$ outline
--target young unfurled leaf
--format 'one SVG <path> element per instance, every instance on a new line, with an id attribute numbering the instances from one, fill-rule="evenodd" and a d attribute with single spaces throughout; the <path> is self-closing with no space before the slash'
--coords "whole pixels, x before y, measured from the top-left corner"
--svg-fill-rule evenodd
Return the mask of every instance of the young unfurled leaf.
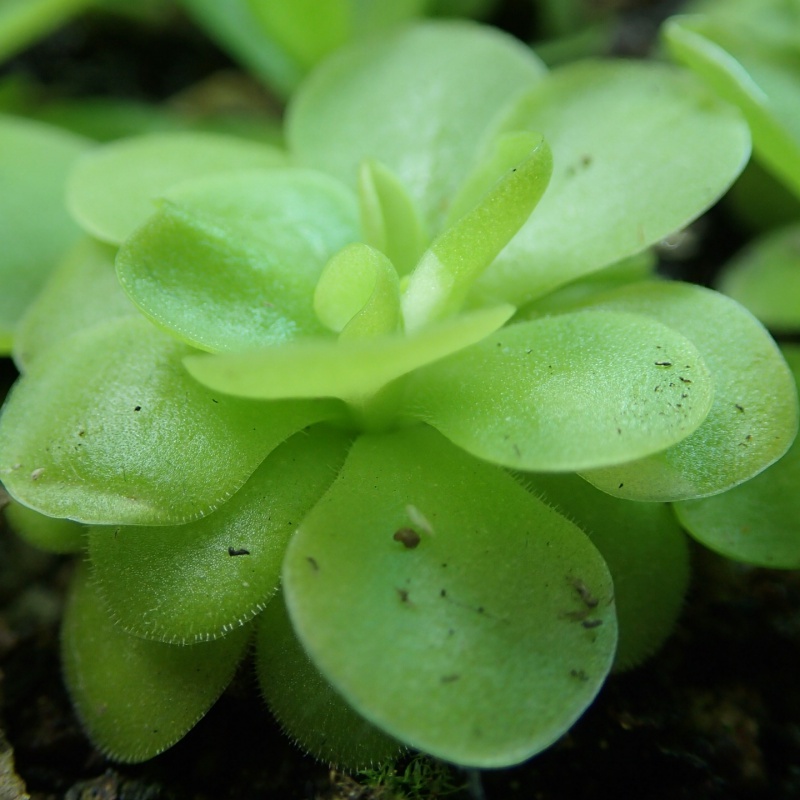
<path id="1" fill-rule="evenodd" d="M 612 662 L 616 639 L 612 584 L 603 562 L 582 531 L 527 492 L 505 472 L 465 455 L 430 428 L 419 426 L 391 434 L 364 436 L 356 441 L 336 482 L 300 526 L 288 549 L 282 578 L 287 604 L 297 635 L 323 676 L 357 712 L 398 740 L 444 759 L 471 766 L 496 767 L 519 762 L 551 744 L 573 723 L 596 693 Z M 582 580 L 599 602 L 588 608 L 570 581 Z"/>
<path id="2" fill-rule="evenodd" d="M 361 243 L 354 243 L 333 256 L 324 269 L 314 292 L 314 307 L 318 317 L 327 327 L 340 334 L 340 339 L 353 339 L 378 336 L 397 332 L 402 323 L 400 305 L 399 280 L 396 269 L 385 255 L 371 246 Z"/>
<path id="3" fill-rule="evenodd" d="M 675 504 L 675 509 L 679 519 L 690 534 L 707 547 L 730 558 L 766 567 L 796 569 L 800 568 L 800 455 L 800 444 L 795 440 L 788 452 L 778 461 L 753 479 L 713 497 Z M 800 346 L 784 346 L 783 351 L 800 389 Z"/>
<path id="4" fill-rule="evenodd" d="M 89 528 L 89 555 L 101 593 L 117 624 L 136 636 L 182 644 L 219 638 L 247 621 L 263 608 L 278 586 L 282 560 L 289 538 L 303 517 L 330 485 L 343 461 L 350 440 L 343 432 L 314 429 L 298 434 L 272 452 L 248 480 L 221 508 L 203 519 L 177 526 L 106 526 Z"/>
<path id="5" fill-rule="evenodd" d="M 81 239 L 56 268 L 20 323 L 15 337 L 13 353 L 16 364 L 23 371 L 27 369 L 33 359 L 52 346 L 59 344 L 74 333 L 113 318 L 132 315 L 139 316 L 137 310 L 120 286 L 114 267 L 115 249 L 94 240 Z"/>
<path id="6" fill-rule="evenodd" d="M 423 228 L 419 213 L 400 180 L 384 165 L 374 160 L 366 160 L 360 165 L 358 177 L 358 189 L 361 223 L 366 242 L 386 254 L 401 276 L 409 273 L 421 256 L 427 243 L 427 235 Z"/>
<path id="7" fill-rule="evenodd" d="M 74 705 L 87 732 L 99 750 L 115 760 L 130 763 L 144 761 L 162 752 L 184 736 L 210 708 L 229 682 L 244 652 L 250 633 L 249 627 L 243 627 L 228 634 L 224 639 L 187 646 L 168 645 L 131 636 L 114 624 L 90 580 L 88 565 L 81 565 L 74 578 L 62 628 L 62 658 L 66 683 Z"/>
<path id="8" fill-rule="evenodd" d="M 798 403 L 793 377 L 772 338 L 754 317 L 737 303 L 715 292 L 690 284 L 650 282 L 620 288 L 590 301 L 592 306 L 608 311 L 636 312 L 653 318 L 684 334 L 697 346 L 713 378 L 714 402 L 705 420 L 694 433 L 667 450 L 626 465 L 583 473 L 585 477 L 605 492 L 628 499 L 654 501 L 692 499 L 722 492 L 755 476 L 785 453 L 797 431 Z"/>
<path id="9" fill-rule="evenodd" d="M 540 473 L 526 473 L 522 476 L 528 488 L 581 527 L 601 553 L 612 575 L 619 631 L 619 639 L 614 665 L 615 670 L 625 670 L 634 667 L 656 652 L 673 629 L 685 602 L 685 595 L 689 582 L 689 554 L 686 537 L 668 506 L 654 503 L 636 503 L 620 500 L 598 490 L 576 475 L 559 475 Z M 574 588 L 589 607 L 599 601 L 583 583 L 573 583 Z"/>
<path id="10" fill-rule="evenodd" d="M 167 191 L 167 201 L 122 245 L 117 260 L 118 276 L 127 293 L 149 318 L 192 345 L 211 351 L 240 351 L 326 332 L 313 310 L 313 291 L 328 258 L 359 237 L 356 199 L 343 185 L 323 174 L 310 171 L 274 169 L 201 178 Z"/>
<path id="11" fill-rule="evenodd" d="M 181 358 L 192 351 L 140 318 L 130 317 L 99 325 L 74 336 L 40 356 L 12 390 L 0 422 L 0 475 L 10 495 L 45 514 L 96 524 L 123 524 L 164 525 L 188 521 L 210 513 L 237 491 L 271 450 L 301 428 L 335 414 L 337 410 L 323 401 L 263 404 L 222 396 L 194 382 L 183 369 Z"/>
<path id="12" fill-rule="evenodd" d="M 69 217 L 62 200 L 63 188 L 69 170 L 80 155 L 89 150 L 89 142 L 53 127 L 0 114 L 0 186 L 5 187 L 0 197 L 0 334 L 0 354 L 10 353 L 15 328 L 24 312 L 41 288 L 51 270 L 80 235 L 80 230 Z"/>
<path id="13" fill-rule="evenodd" d="M 541 132 L 553 150 L 554 172 L 547 192 L 523 228 L 478 281 L 473 294 L 476 299 L 499 298 L 520 305 L 584 275 L 639 252 L 689 223 L 724 193 L 745 165 L 750 153 L 750 137 L 746 123 L 737 110 L 714 98 L 696 77 L 664 64 L 606 60 L 574 63 L 554 71 L 531 91 L 506 124 L 512 131 L 524 127 Z"/>
<path id="14" fill-rule="evenodd" d="M 282 593 L 278 593 L 259 617 L 256 642 L 256 664 L 261 691 L 271 710 L 285 732 L 303 749 L 319 759 L 341 768 L 352 770 L 364 769 L 395 760 L 403 746 L 372 725 L 352 709 L 321 675 L 297 639 L 286 611 Z"/>
<path id="15" fill-rule="evenodd" d="M 191 355 L 184 361 L 190 374 L 205 386 L 241 397 L 266 399 L 336 397 L 355 402 L 367 398 L 395 379 L 425 364 L 433 362 L 483 339 L 504 324 L 514 312 L 513 306 L 501 306 L 458 316 L 426 329 L 413 336 L 393 335 L 379 338 L 301 342 L 239 354 Z"/>
<path id="16" fill-rule="evenodd" d="M 431 236 L 440 231 L 454 193 L 482 151 L 485 137 L 491 133 L 495 120 L 520 93 L 531 88 L 544 75 L 544 67 L 529 48 L 497 31 L 460 22 L 437 22 L 406 28 L 343 50 L 331 57 L 313 74 L 294 97 L 289 111 L 287 137 L 291 150 L 303 164 L 329 172 L 355 189 L 360 164 L 366 157 L 385 165 L 406 187 Z"/>
<path id="17" fill-rule="evenodd" d="M 136 137 L 112 143 L 96 150 L 77 164 L 69 179 L 67 201 L 71 213 L 87 232 L 104 241 L 118 245 L 156 210 L 155 201 L 174 185 L 190 179 L 237 170 L 269 168 L 286 165 L 286 155 L 277 148 L 229 136 L 194 132 L 169 132 Z"/>
<path id="18" fill-rule="evenodd" d="M 477 457 L 511 467 L 530 470 L 571 471 L 624 462 L 664 449 L 686 437 L 700 425 L 711 406 L 713 387 L 707 368 L 693 344 L 676 332 L 641 315 L 611 313 L 596 315 L 578 312 L 507 326 L 478 344 L 411 375 L 407 392 L 410 413 L 436 427 L 450 439 Z"/>
<path id="19" fill-rule="evenodd" d="M 476 205 L 440 234 L 423 255 L 411 275 L 402 297 L 403 317 L 406 328 L 413 331 L 458 311 L 474 282 L 526 221 L 544 193 L 552 171 L 552 158 L 549 147 L 539 135 L 528 134 L 529 150 L 520 161 L 497 180 L 478 201 Z"/>
<path id="20" fill-rule="evenodd" d="M 727 263 L 719 277 L 717 285 L 719 290 L 748 308 L 760 321 L 773 330 L 786 331 L 800 330 L 800 223 L 770 233 L 761 239 L 756 239 L 744 250 Z"/>

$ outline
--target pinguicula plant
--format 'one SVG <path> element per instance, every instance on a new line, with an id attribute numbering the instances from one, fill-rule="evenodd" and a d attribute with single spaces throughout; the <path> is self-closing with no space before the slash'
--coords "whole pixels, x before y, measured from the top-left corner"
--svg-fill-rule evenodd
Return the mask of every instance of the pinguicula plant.
<path id="1" fill-rule="evenodd" d="M 31 189 L 19 215 L 37 214 L 41 197 L 55 198 L 66 174 L 68 215 L 54 200 L 39 213 L 63 220 L 67 232 L 52 248 L 70 250 L 21 319 L 3 319 L 22 376 L 7 400 L 0 423 L 0 475 L 13 501 L 7 513 L 21 534 L 51 550 L 82 552 L 62 630 L 66 682 L 85 728 L 100 750 L 124 762 L 148 759 L 181 738 L 220 695 L 252 641 L 262 695 L 287 732 L 317 757 L 352 767 L 390 759 L 406 745 L 461 765 L 495 767 L 521 762 L 561 737 L 591 702 L 611 670 L 631 667 L 656 650 L 677 619 L 688 577 L 687 544 L 670 502 L 688 519 L 694 504 L 743 484 L 785 454 L 797 429 L 797 393 L 792 372 L 765 328 L 737 302 L 709 289 L 655 278 L 647 249 L 698 216 L 725 192 L 750 158 L 750 130 L 743 116 L 689 73 L 663 63 L 579 62 L 549 72 L 528 48 L 495 30 L 468 23 L 426 22 L 339 49 L 317 67 L 292 98 L 286 121 L 286 150 L 224 136 L 188 132 L 134 137 L 97 148 L 37 124 L 3 119 L 3 169 Z M 733 546 L 703 532 L 717 524 L 713 512 L 689 528 L 713 548 L 756 563 L 798 567 L 800 542 L 774 531 L 732 532 Z M 43 237 L 12 229 L 2 237 L 33 253 Z M 22 255 L 3 271 L 4 291 L 29 262 L 46 260 Z M 58 169 L 39 170 L 36 159 L 62 145 Z"/>

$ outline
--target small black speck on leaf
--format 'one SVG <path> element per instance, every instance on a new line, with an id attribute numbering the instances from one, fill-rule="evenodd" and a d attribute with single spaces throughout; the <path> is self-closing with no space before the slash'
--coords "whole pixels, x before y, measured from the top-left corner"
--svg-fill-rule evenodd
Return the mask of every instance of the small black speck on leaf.
<path id="1" fill-rule="evenodd" d="M 660 366 L 669 367 L 673 365 L 671 361 L 657 361 L 653 363 L 657 366 Z"/>
<path id="2" fill-rule="evenodd" d="M 142 406 L 138 405 L 134 407 L 134 411 L 136 411 L 137 412 L 141 410 L 141 407 Z"/>
<path id="3" fill-rule="evenodd" d="M 744 407 L 737 403 L 736 405 L 735 403 L 735 407 L 740 413 L 744 413 L 745 410 Z"/>
<path id="4" fill-rule="evenodd" d="M 315 558 L 314 558 L 310 556 L 306 559 L 314 571 L 318 571 L 319 567 L 318 563 Z"/>
<path id="5" fill-rule="evenodd" d="M 228 547 L 228 553 L 230 557 L 239 556 L 250 555 L 250 553 L 247 549 L 241 548 L 237 549 L 232 547 Z"/>

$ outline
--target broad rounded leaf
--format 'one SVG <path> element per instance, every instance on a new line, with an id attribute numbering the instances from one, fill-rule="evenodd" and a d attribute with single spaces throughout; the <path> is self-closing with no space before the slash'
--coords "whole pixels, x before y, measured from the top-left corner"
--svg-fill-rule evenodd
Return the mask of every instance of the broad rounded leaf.
<path id="1" fill-rule="evenodd" d="M 72 521 L 45 516 L 12 500 L 3 510 L 10 526 L 14 532 L 31 545 L 45 551 L 57 553 L 74 553 L 83 549 L 86 527 Z"/>
<path id="2" fill-rule="evenodd" d="M 673 629 L 684 606 L 690 571 L 688 541 L 670 508 L 663 503 L 634 503 L 618 499 L 598 490 L 576 475 L 559 475 L 540 473 L 527 473 L 522 476 L 527 487 L 581 527 L 601 553 L 612 575 L 619 632 L 619 639 L 614 665 L 615 670 L 625 670 L 634 667 L 656 652 Z M 574 586 L 590 604 L 597 600 L 582 583 Z"/>
<path id="3" fill-rule="evenodd" d="M 798 402 L 794 380 L 778 348 L 763 326 L 747 311 L 729 298 L 702 287 L 674 282 L 647 282 L 618 289 L 592 301 L 604 311 L 624 311 L 645 314 L 684 334 L 697 346 L 711 373 L 714 386 L 714 402 L 703 424 L 688 438 L 665 451 L 623 466 L 583 473 L 585 477 L 602 490 L 627 499 L 657 501 L 692 499 L 722 492 L 749 479 L 781 457 L 793 440 L 798 426 Z"/>
<path id="4" fill-rule="evenodd" d="M 299 433 L 271 453 L 243 486 L 216 512 L 198 521 L 170 527 L 153 526 L 93 527 L 89 529 L 89 556 L 103 597 L 112 612 L 116 623 L 135 636 L 182 644 L 222 637 L 260 612 L 277 588 L 285 548 L 298 523 L 330 485 L 343 461 L 349 440 L 342 432 L 312 429 L 311 433 Z"/>
<path id="5" fill-rule="evenodd" d="M 256 666 L 262 694 L 285 733 L 303 749 L 319 759 L 341 768 L 359 770 L 377 766 L 396 759 L 402 749 L 402 745 L 369 723 L 352 709 L 321 675 L 297 639 L 286 611 L 283 596 L 279 592 L 259 618 L 256 642 Z"/>
<path id="6" fill-rule="evenodd" d="M 190 379 L 180 360 L 191 350 L 167 336 L 141 318 L 131 317 L 106 323 L 76 335 L 41 356 L 13 388 L 0 417 L 0 475 L 9 493 L 21 502 L 46 514 L 94 524 L 170 524 L 196 519 L 216 509 L 242 485 L 271 450 L 295 432 L 334 413 L 331 405 L 322 402 L 265 404 L 244 401 L 214 393 Z"/>
<path id="7" fill-rule="evenodd" d="M 15 327 L 27 307 L 36 296 L 50 271 L 65 252 L 80 237 L 80 230 L 72 221 L 63 206 L 62 194 L 68 171 L 79 156 L 89 148 L 89 142 L 53 127 L 0 114 L 0 186 L 4 187 L 0 199 L 0 312 L 0 355 L 10 352 Z"/>
<path id="8" fill-rule="evenodd" d="M 336 397 L 349 400 L 368 397 L 393 380 L 425 364 L 433 362 L 483 339 L 504 324 L 515 311 L 511 306 L 500 306 L 461 315 L 425 329 L 413 336 L 395 335 L 380 338 L 301 342 L 239 354 L 193 355 L 185 359 L 187 369 L 194 378 L 206 386 L 241 397 L 271 399 L 298 397 Z"/>
<path id="9" fill-rule="evenodd" d="M 675 509 L 679 519 L 690 534 L 707 547 L 730 558 L 766 567 L 800 569 L 800 445 L 796 439 L 791 448 L 779 461 L 751 480 L 713 497 L 675 504 Z M 800 390 L 800 346 L 784 346 L 783 352 L 792 369 Z"/>
<path id="10" fill-rule="evenodd" d="M 171 189 L 158 211 L 123 244 L 117 258 L 118 276 L 125 290 L 147 316 L 194 346 L 211 351 L 238 351 L 325 332 L 313 309 L 313 292 L 327 259 L 359 237 L 356 198 L 344 186 L 323 174 L 307 170 L 274 170 L 205 177 Z"/>
<path id="11" fill-rule="evenodd" d="M 508 326 L 476 345 L 412 375 L 407 393 L 411 413 L 437 428 L 454 442 L 478 457 L 503 465 L 527 470 L 572 471 L 625 462 L 663 449 L 683 439 L 701 424 L 711 405 L 713 389 L 705 364 L 692 343 L 660 323 L 633 314 L 576 312 Z"/>
<path id="12" fill-rule="evenodd" d="M 139 316 L 139 312 L 121 288 L 114 267 L 116 249 L 85 237 L 77 244 L 56 268 L 21 321 L 15 337 L 13 353 L 16 364 L 23 371 L 27 369 L 33 359 L 52 346 L 60 343 L 74 333 L 113 318 L 132 315 Z"/>
<path id="13" fill-rule="evenodd" d="M 246 626 L 217 641 L 186 646 L 168 645 L 131 636 L 113 623 L 89 579 L 88 568 L 82 565 L 75 576 L 62 627 L 62 659 L 66 684 L 79 717 L 91 739 L 100 751 L 117 761 L 140 762 L 153 757 L 173 745 L 204 715 L 228 684 L 245 649 L 251 631 Z"/>
<path id="14" fill-rule="evenodd" d="M 289 111 L 287 138 L 291 149 L 303 164 L 326 170 L 355 188 L 360 164 L 364 158 L 376 159 L 390 169 L 406 187 L 421 212 L 430 236 L 440 231 L 450 199 L 479 154 L 496 118 L 519 93 L 530 88 L 544 74 L 544 67 L 530 49 L 499 31 L 459 22 L 437 22 L 405 28 L 339 52 L 323 63 L 295 96 Z"/>
<path id="15" fill-rule="evenodd" d="M 790 66 L 781 65 L 780 61 L 770 62 L 769 54 L 773 42 L 759 42 L 765 51 L 752 47 L 754 32 L 750 29 L 733 33 L 734 55 L 714 40 L 721 37 L 729 47 L 731 43 L 730 31 L 716 22 L 700 16 L 671 19 L 665 27 L 665 39 L 672 55 L 696 72 L 722 97 L 740 107 L 751 127 L 756 154 L 771 172 L 791 187 L 796 194 L 800 194 L 800 121 L 797 112 L 800 96 L 797 63 L 791 63 L 796 54 L 789 57 Z M 787 27 L 793 27 L 793 23 L 787 20 Z"/>
<path id="16" fill-rule="evenodd" d="M 611 580 L 601 558 L 580 529 L 520 487 L 506 472 L 467 456 L 428 427 L 420 426 L 389 434 L 358 438 L 337 481 L 301 525 L 288 549 L 282 577 L 287 606 L 298 637 L 322 674 L 354 709 L 388 734 L 409 745 L 446 760 L 470 766 L 497 767 L 517 763 L 548 746 L 574 722 L 596 694 L 610 666 L 617 638 Z M 572 585 L 572 579 L 582 581 L 599 601 L 589 608 Z"/>
<path id="17" fill-rule="evenodd" d="M 737 110 L 713 97 L 694 76 L 664 64 L 609 60 L 574 63 L 554 71 L 532 91 L 509 124 L 540 131 L 552 148 L 555 170 L 546 194 L 527 223 L 477 283 L 474 296 L 503 299 L 519 305 L 586 274 L 645 249 L 685 225 L 713 204 L 727 189 L 745 165 L 750 153 L 749 130 Z"/>
<path id="18" fill-rule="evenodd" d="M 770 233 L 754 241 L 744 250 L 727 263 L 717 282 L 719 290 L 745 306 L 763 323 L 774 330 L 792 331 L 800 329 L 800 223 Z"/>
<path id="19" fill-rule="evenodd" d="M 223 135 L 193 132 L 168 132 L 131 138 L 111 143 L 84 157 L 76 166 L 69 179 L 67 201 L 71 213 L 88 233 L 106 242 L 118 245 L 155 211 L 154 201 L 163 195 L 168 188 L 189 179 L 236 170 L 269 168 L 286 164 L 286 154 L 271 146 Z"/>

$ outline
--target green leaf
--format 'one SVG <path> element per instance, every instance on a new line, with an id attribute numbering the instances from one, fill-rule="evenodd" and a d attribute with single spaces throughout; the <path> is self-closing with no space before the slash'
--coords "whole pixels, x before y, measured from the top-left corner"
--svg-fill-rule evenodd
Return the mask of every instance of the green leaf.
<path id="1" fill-rule="evenodd" d="M 343 339 L 379 336 L 397 332 L 402 323 L 400 305 L 399 278 L 393 265 L 385 255 L 371 246 L 361 243 L 355 243 L 348 246 L 332 257 L 323 270 L 314 292 L 314 307 L 318 317 L 327 327 L 340 334 Z"/>
<path id="2" fill-rule="evenodd" d="M 521 161 L 509 169 L 479 200 L 475 206 L 437 237 L 422 257 L 410 277 L 402 299 L 404 322 L 409 330 L 419 330 L 431 322 L 457 312 L 474 282 L 526 221 L 544 193 L 552 171 L 552 157 L 549 148 L 539 135 L 528 134 L 529 149 Z"/>
<path id="3" fill-rule="evenodd" d="M 352 709 L 321 675 L 296 638 L 286 611 L 283 596 L 280 592 L 267 606 L 258 621 L 256 644 L 256 667 L 262 694 L 285 733 L 303 749 L 318 759 L 351 771 L 373 767 L 396 759 L 402 749 L 402 745 L 369 723 Z"/>
<path id="4" fill-rule="evenodd" d="M 573 524 L 525 491 L 507 473 L 469 457 L 427 427 L 418 426 L 390 434 L 365 436 L 357 440 L 337 481 L 301 525 L 288 549 L 282 576 L 286 602 L 296 633 L 321 673 L 354 709 L 391 736 L 442 759 L 469 766 L 498 767 L 520 762 L 551 744 L 575 721 L 596 694 L 611 664 L 616 641 L 612 583 L 603 562 L 586 537 Z M 581 579 L 600 601 L 589 609 L 569 581 Z"/>
<path id="5" fill-rule="evenodd" d="M 66 684 L 81 722 L 97 748 L 111 759 L 130 763 L 145 761 L 164 751 L 184 736 L 211 707 L 231 679 L 248 641 L 250 630 L 244 627 L 217 641 L 186 646 L 175 646 L 133 637 L 114 625 L 88 577 L 88 568 L 82 564 L 74 578 L 62 627 L 62 659 Z"/>
<path id="6" fill-rule="evenodd" d="M 421 256 L 427 243 L 427 237 L 417 210 L 402 183 L 387 167 L 373 160 L 365 160 L 360 166 L 358 176 L 358 188 L 361 222 L 366 242 L 386 254 L 402 276 L 409 273 Z"/>
<path id="7" fill-rule="evenodd" d="M 81 239 L 56 268 L 20 322 L 15 339 L 13 353 L 16 364 L 23 371 L 28 368 L 32 360 L 51 347 L 60 343 L 76 332 L 117 317 L 140 314 L 121 288 L 114 267 L 115 249 L 91 239 Z"/>
<path id="8" fill-rule="evenodd" d="M 205 386 L 241 397 L 264 399 L 336 397 L 356 403 L 368 398 L 391 381 L 423 365 L 433 362 L 483 339 L 504 324 L 515 311 L 511 306 L 500 306 L 457 316 L 411 336 L 397 335 L 378 338 L 300 342 L 240 354 L 192 355 L 185 359 L 186 368 L 194 378 Z"/>
<path id="9" fill-rule="evenodd" d="M 617 467 L 584 473 L 584 477 L 604 491 L 626 499 L 657 501 L 692 499 L 722 492 L 753 477 L 782 456 L 793 440 L 797 429 L 798 406 L 794 380 L 774 341 L 753 316 L 735 302 L 715 292 L 693 285 L 669 282 L 650 282 L 625 287 L 593 300 L 593 306 L 608 311 L 626 311 L 647 315 L 682 333 L 696 345 L 709 369 L 714 383 L 714 401 L 706 420 L 692 435 L 664 452 Z"/>
<path id="10" fill-rule="evenodd" d="M 664 64 L 609 60 L 574 63 L 556 70 L 534 88 L 507 123 L 511 129 L 526 127 L 541 132 L 552 149 L 555 170 L 546 194 L 527 223 L 475 285 L 475 298 L 500 298 L 519 305 L 586 274 L 641 251 L 684 226 L 714 203 L 728 188 L 749 159 L 750 143 L 748 127 L 736 110 L 711 96 L 695 77 Z"/>
<path id="11" fill-rule="evenodd" d="M 528 488 L 582 528 L 600 552 L 609 568 L 614 585 L 614 596 L 619 629 L 619 639 L 614 665 L 615 670 L 627 670 L 655 653 L 672 631 L 684 605 L 689 579 L 689 554 L 686 537 L 667 504 L 633 503 L 615 498 L 596 489 L 578 476 L 537 473 L 525 473 L 522 477 Z M 596 600 L 581 583 L 574 586 L 590 602 Z"/>
<path id="12" fill-rule="evenodd" d="M 266 35 L 249 0 L 179 0 L 179 2 L 199 24 L 204 27 L 208 35 L 236 58 L 253 74 L 264 81 L 282 97 L 288 97 L 297 86 L 302 78 L 302 69 L 281 46 Z"/>
<path id="13" fill-rule="evenodd" d="M 729 558 L 765 567 L 795 569 L 800 568 L 800 446 L 796 439 L 788 452 L 778 461 L 753 479 L 728 491 L 710 498 L 679 503 L 675 507 L 678 518 L 690 534 L 707 547 Z M 786 345 L 783 351 L 800 389 L 800 347 Z"/>
<path id="14" fill-rule="evenodd" d="M 168 191 L 166 202 L 121 246 L 117 261 L 118 276 L 125 290 L 150 319 L 194 346 L 211 351 L 239 351 L 325 332 L 313 309 L 313 292 L 327 259 L 358 236 L 356 199 L 344 186 L 325 175 L 311 171 L 274 169 L 201 178 Z"/>
<path id="15" fill-rule="evenodd" d="M 239 627 L 261 611 L 277 588 L 285 548 L 296 526 L 332 482 L 344 459 L 349 440 L 342 432 L 314 429 L 309 433 L 297 434 L 270 454 L 246 483 L 220 509 L 200 520 L 170 527 L 153 526 L 93 527 L 89 529 L 89 555 L 101 593 L 117 624 L 134 635 L 166 642 L 184 644 L 218 638 Z"/>
<path id="16" fill-rule="evenodd" d="M 752 47 L 753 30 L 738 32 L 748 40 L 735 49 L 735 55 L 745 60 L 746 66 L 713 39 L 721 36 L 729 46 L 730 37 L 724 26 L 702 17 L 674 17 L 664 28 L 665 39 L 673 57 L 687 65 L 699 75 L 722 97 L 740 107 L 751 127 L 756 154 L 769 170 L 800 195 L 800 123 L 796 112 L 800 99 L 797 64 L 788 69 L 769 59 L 769 50 L 762 54 Z"/>
<path id="17" fill-rule="evenodd" d="M 336 407 L 324 402 L 262 404 L 221 396 L 195 383 L 184 371 L 181 360 L 191 349 L 169 338 L 142 319 L 133 317 L 116 320 L 79 333 L 43 354 L 12 389 L 0 420 L 0 474 L 9 493 L 21 502 L 48 515 L 71 518 L 85 523 L 163 525 L 188 521 L 212 512 L 242 486 L 268 453 L 289 436 L 307 425 L 336 414 Z"/>
<path id="18" fill-rule="evenodd" d="M 13 500 L 3 509 L 11 529 L 28 543 L 45 551 L 57 553 L 77 553 L 83 548 L 84 542 L 85 527 L 74 522 L 45 516 Z"/>
<path id="19" fill-rule="evenodd" d="M 354 187 L 363 158 L 375 159 L 392 171 L 406 188 L 430 233 L 439 232 L 456 189 L 481 153 L 485 137 L 492 132 L 495 120 L 521 92 L 528 89 L 540 79 L 545 69 L 530 49 L 496 30 L 452 21 L 415 25 L 342 50 L 326 61 L 309 79 L 293 98 L 287 123 L 290 148 L 304 164 L 329 172 Z"/>
<path id="20" fill-rule="evenodd" d="M 414 374 L 407 391 L 412 414 L 437 428 L 451 440 L 477 457 L 521 470 L 569 471 L 624 462 L 664 449 L 686 437 L 701 424 L 711 405 L 713 389 L 706 365 L 691 342 L 665 326 L 636 314 L 576 312 L 508 326 L 476 345 Z"/>
<path id="21" fill-rule="evenodd" d="M 63 254 L 81 235 L 63 207 L 62 193 L 67 174 L 73 163 L 88 147 L 88 142 L 47 125 L 0 115 L 0 186 L 7 187 L 0 195 L 0 287 L 0 355 L 9 353 L 17 323 L 44 283 L 50 271 Z"/>
<path id="22" fill-rule="evenodd" d="M 4 0 L 0 6 L 0 60 L 5 60 L 53 31 L 72 17 L 94 4 L 97 0 Z"/>
<path id="23" fill-rule="evenodd" d="M 717 288 L 747 308 L 763 323 L 774 330 L 792 331 L 800 329 L 800 224 L 794 224 L 755 240 L 726 264 L 718 279 Z"/>
<path id="24" fill-rule="evenodd" d="M 96 150 L 81 160 L 72 173 L 68 185 L 67 204 L 74 217 L 88 233 L 106 242 L 120 244 L 155 211 L 154 201 L 175 185 L 191 179 L 233 171 L 262 169 L 286 165 L 286 156 L 282 151 L 270 146 L 223 135 L 205 133 L 177 131 L 146 135 L 114 142 Z"/>

